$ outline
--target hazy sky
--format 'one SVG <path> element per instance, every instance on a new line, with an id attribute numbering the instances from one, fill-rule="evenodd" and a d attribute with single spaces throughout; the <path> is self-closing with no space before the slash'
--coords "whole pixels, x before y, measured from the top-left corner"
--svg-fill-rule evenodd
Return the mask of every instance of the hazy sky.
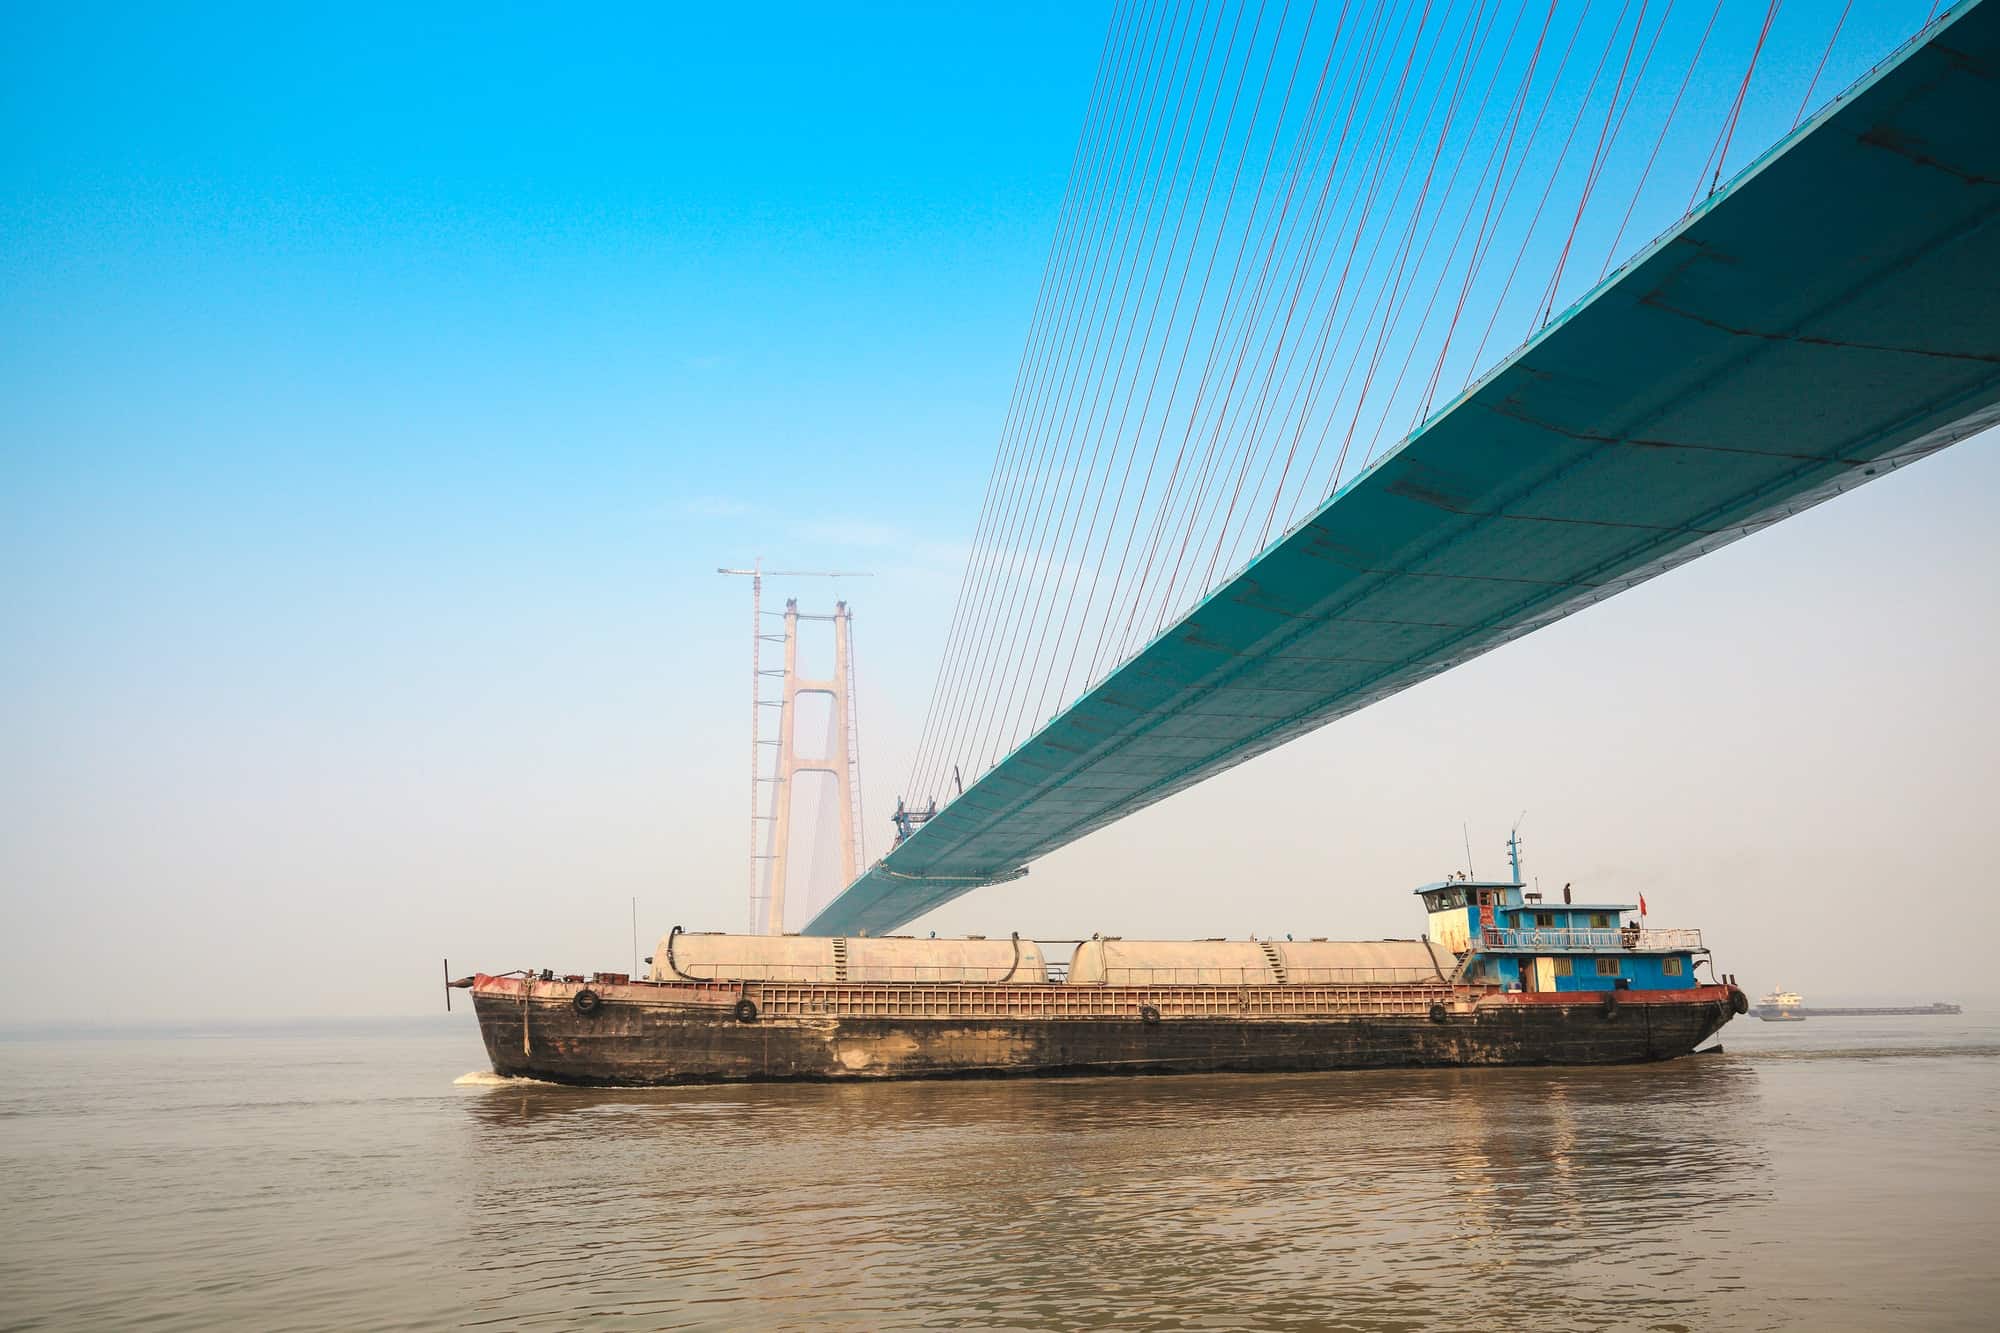
<path id="1" fill-rule="evenodd" d="M 854 600 L 869 841 L 879 850 L 929 690 L 1104 32 L 1108 6 L 1056 4 L 943 15 L 929 7 L 560 13 L 474 8 L 414 21 L 400 7 L 291 16 L 260 7 L 173 15 L 14 8 L 0 61 L 0 626 L 0 1022 L 427 1012 L 440 969 L 622 966 L 635 896 L 645 943 L 669 926 L 738 929 L 743 919 L 748 589 L 711 571 L 761 555 L 770 563 L 875 570 L 837 590 Z M 1986 436 L 1777 527 L 1181 795 L 919 923 L 944 932 L 1415 935 L 1409 887 L 1459 866 L 1467 820 L 1479 870 L 1498 870 L 1506 827 L 1524 809 L 1528 873 L 1605 897 L 1645 892 L 1657 924 L 1702 926 L 1723 970 L 1819 996 L 1991 999 L 2000 913 L 1984 880 L 2000 760 L 1992 662 L 2000 655 L 2000 445 Z M 1864 5 L 1821 93 L 1849 81 L 1929 7 Z M 1801 89 L 1818 52 L 1773 68 Z"/>

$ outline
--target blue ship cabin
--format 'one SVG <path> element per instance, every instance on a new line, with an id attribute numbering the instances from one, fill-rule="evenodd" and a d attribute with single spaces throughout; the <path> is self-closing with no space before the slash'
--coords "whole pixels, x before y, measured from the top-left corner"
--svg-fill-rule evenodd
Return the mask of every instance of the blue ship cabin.
<path id="1" fill-rule="evenodd" d="M 1461 977 L 1470 982 L 1494 985 L 1510 991 L 1555 992 L 1688 989 L 1696 985 L 1695 966 L 1708 958 L 1698 930 L 1649 928 L 1644 924 L 1642 903 L 1574 902 L 1567 884 L 1558 902 L 1544 902 L 1542 893 L 1527 888 L 1519 873 L 1519 840 L 1509 838 L 1510 880 L 1486 880 L 1460 875 L 1416 888 L 1428 915 L 1427 939 L 1459 956 Z"/>

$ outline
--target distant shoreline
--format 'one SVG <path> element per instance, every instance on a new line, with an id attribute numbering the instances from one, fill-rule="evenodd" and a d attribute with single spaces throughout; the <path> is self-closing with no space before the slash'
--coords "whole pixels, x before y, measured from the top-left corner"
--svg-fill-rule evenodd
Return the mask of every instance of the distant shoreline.
<path id="1" fill-rule="evenodd" d="M 0 1024 L 0 1042 L 34 1042 L 39 1041 L 350 1037 L 360 1035 L 406 1035 L 453 1030 L 470 1015 L 438 1013 L 434 1015 L 409 1015 L 211 1020 L 207 1021 L 91 1022 Z"/>

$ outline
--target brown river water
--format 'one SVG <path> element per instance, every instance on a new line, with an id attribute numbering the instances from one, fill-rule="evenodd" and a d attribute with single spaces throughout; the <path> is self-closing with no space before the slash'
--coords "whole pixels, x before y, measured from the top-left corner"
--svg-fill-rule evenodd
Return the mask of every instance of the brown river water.
<path id="1" fill-rule="evenodd" d="M 2000 1015 L 1731 1024 L 1722 1055 L 1610 1070 L 1502 1070 L 607 1091 L 458 1078 L 485 1065 L 467 1014 L 434 1022 L 237 1034 L 0 1041 L 0 1328 L 674 1328 L 962 1326 L 1000 1328 L 1995 1328 L 2000 1298 Z"/>

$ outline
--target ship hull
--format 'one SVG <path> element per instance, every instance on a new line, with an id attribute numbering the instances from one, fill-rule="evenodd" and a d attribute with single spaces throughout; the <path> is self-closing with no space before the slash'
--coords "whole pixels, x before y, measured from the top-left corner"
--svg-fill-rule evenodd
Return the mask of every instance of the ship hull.
<path id="1" fill-rule="evenodd" d="M 1091 989 L 1059 987 L 743 985 L 549 982 L 481 976 L 471 986 L 481 1031 L 496 1073 L 572 1084 L 634 1086 L 737 1082 L 1284 1071 L 1499 1065 L 1605 1065 L 1670 1059 L 1689 1054 L 1732 1017 L 1731 987 L 1652 992 L 1505 995 L 1481 988 L 1400 986 L 1321 988 L 1195 986 Z"/>

